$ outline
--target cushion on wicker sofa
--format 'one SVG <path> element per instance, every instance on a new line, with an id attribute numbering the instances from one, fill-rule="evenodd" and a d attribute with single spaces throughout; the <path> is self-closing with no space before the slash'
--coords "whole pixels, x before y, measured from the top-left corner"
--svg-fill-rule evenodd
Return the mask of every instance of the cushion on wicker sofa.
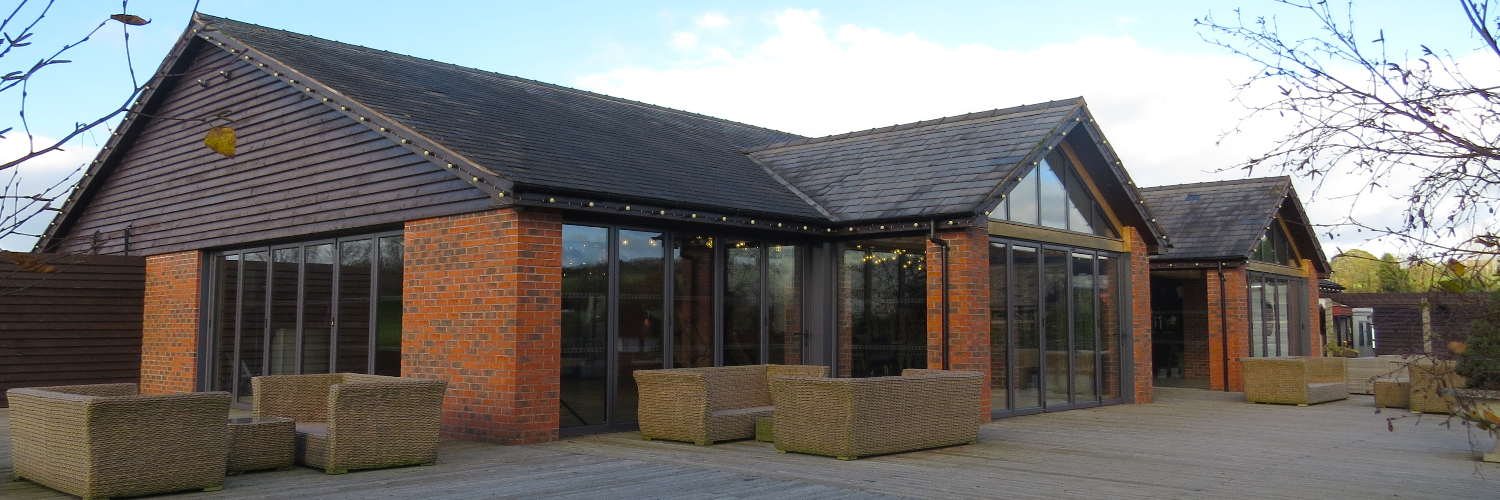
<path id="1" fill-rule="evenodd" d="M 800 376 L 827 377 L 828 367 L 818 366 L 777 365 L 750 365 L 742 366 L 653 370 L 638 370 L 633 373 L 638 388 L 639 400 L 638 418 L 643 438 L 682 441 L 705 445 L 718 441 L 753 438 L 755 434 L 755 418 L 772 415 L 769 380 L 781 376 Z"/>
<path id="2" fill-rule="evenodd" d="M 216 490 L 223 486 L 230 437 L 226 421 L 231 396 L 224 392 L 139 395 L 136 384 L 101 384 L 14 389 L 8 390 L 13 464 L 16 476 L 85 499 L 134 496 L 191 489 Z"/>
<path id="3" fill-rule="evenodd" d="M 411 465 L 432 465 L 436 457 L 442 404 L 447 383 L 440 380 L 340 373 L 328 374 L 263 376 L 252 378 L 254 410 L 256 416 L 277 416 L 297 420 L 296 451 L 298 463 L 322 469 L 333 475 L 351 470 Z"/>
<path id="4" fill-rule="evenodd" d="M 977 442 L 981 416 L 981 399 L 986 380 L 982 372 L 907 369 L 898 377 L 818 379 L 803 377 L 780 377 L 772 380 L 772 394 L 776 407 L 773 425 L 774 440 L 778 450 L 832 456 L 844 459 Z"/>

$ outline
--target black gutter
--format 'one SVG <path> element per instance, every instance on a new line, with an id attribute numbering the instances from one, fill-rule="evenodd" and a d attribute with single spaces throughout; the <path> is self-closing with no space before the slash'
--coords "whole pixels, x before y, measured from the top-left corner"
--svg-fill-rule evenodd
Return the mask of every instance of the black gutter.
<path id="1" fill-rule="evenodd" d="M 942 270 L 941 287 L 941 336 L 942 342 L 941 353 L 943 370 L 949 370 L 950 366 L 949 343 L 950 336 L 949 315 L 949 243 L 936 236 L 937 220 L 932 220 L 929 226 L 929 241 L 941 247 Z"/>

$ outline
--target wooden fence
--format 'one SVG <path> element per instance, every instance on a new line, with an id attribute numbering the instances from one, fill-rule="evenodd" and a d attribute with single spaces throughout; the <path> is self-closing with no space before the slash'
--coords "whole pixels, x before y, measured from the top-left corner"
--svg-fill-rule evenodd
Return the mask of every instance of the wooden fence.
<path id="1" fill-rule="evenodd" d="M 0 256 L 0 407 L 8 406 L 3 391 L 17 387 L 103 383 L 139 382 L 140 370 L 145 262 L 143 257 L 113 256 L 85 256 L 23 253 Z M 51 268 L 51 272 L 35 272 L 24 269 L 13 259 L 14 255 L 33 258 Z"/>

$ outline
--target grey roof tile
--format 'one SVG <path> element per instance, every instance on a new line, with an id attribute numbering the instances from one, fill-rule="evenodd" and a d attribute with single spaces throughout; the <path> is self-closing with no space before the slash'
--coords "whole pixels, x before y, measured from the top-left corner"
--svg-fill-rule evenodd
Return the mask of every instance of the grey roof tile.
<path id="1" fill-rule="evenodd" d="M 1138 192 L 1174 245 L 1171 252 L 1158 256 L 1163 259 L 1247 258 L 1252 247 L 1265 233 L 1266 224 L 1275 216 L 1291 185 L 1291 180 L 1283 176 L 1139 188 Z"/>

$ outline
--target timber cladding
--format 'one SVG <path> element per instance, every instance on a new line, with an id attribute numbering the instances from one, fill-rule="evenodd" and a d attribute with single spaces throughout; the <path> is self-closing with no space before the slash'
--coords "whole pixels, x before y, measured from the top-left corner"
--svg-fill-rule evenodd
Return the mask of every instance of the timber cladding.
<path id="1" fill-rule="evenodd" d="M 3 391 L 19 387 L 108 383 L 136 383 L 140 376 L 144 299 L 145 259 L 141 257 L 43 254 L 15 254 L 35 258 L 53 268 L 51 274 L 22 270 L 13 259 L 0 255 L 0 407 L 8 406 Z"/>

